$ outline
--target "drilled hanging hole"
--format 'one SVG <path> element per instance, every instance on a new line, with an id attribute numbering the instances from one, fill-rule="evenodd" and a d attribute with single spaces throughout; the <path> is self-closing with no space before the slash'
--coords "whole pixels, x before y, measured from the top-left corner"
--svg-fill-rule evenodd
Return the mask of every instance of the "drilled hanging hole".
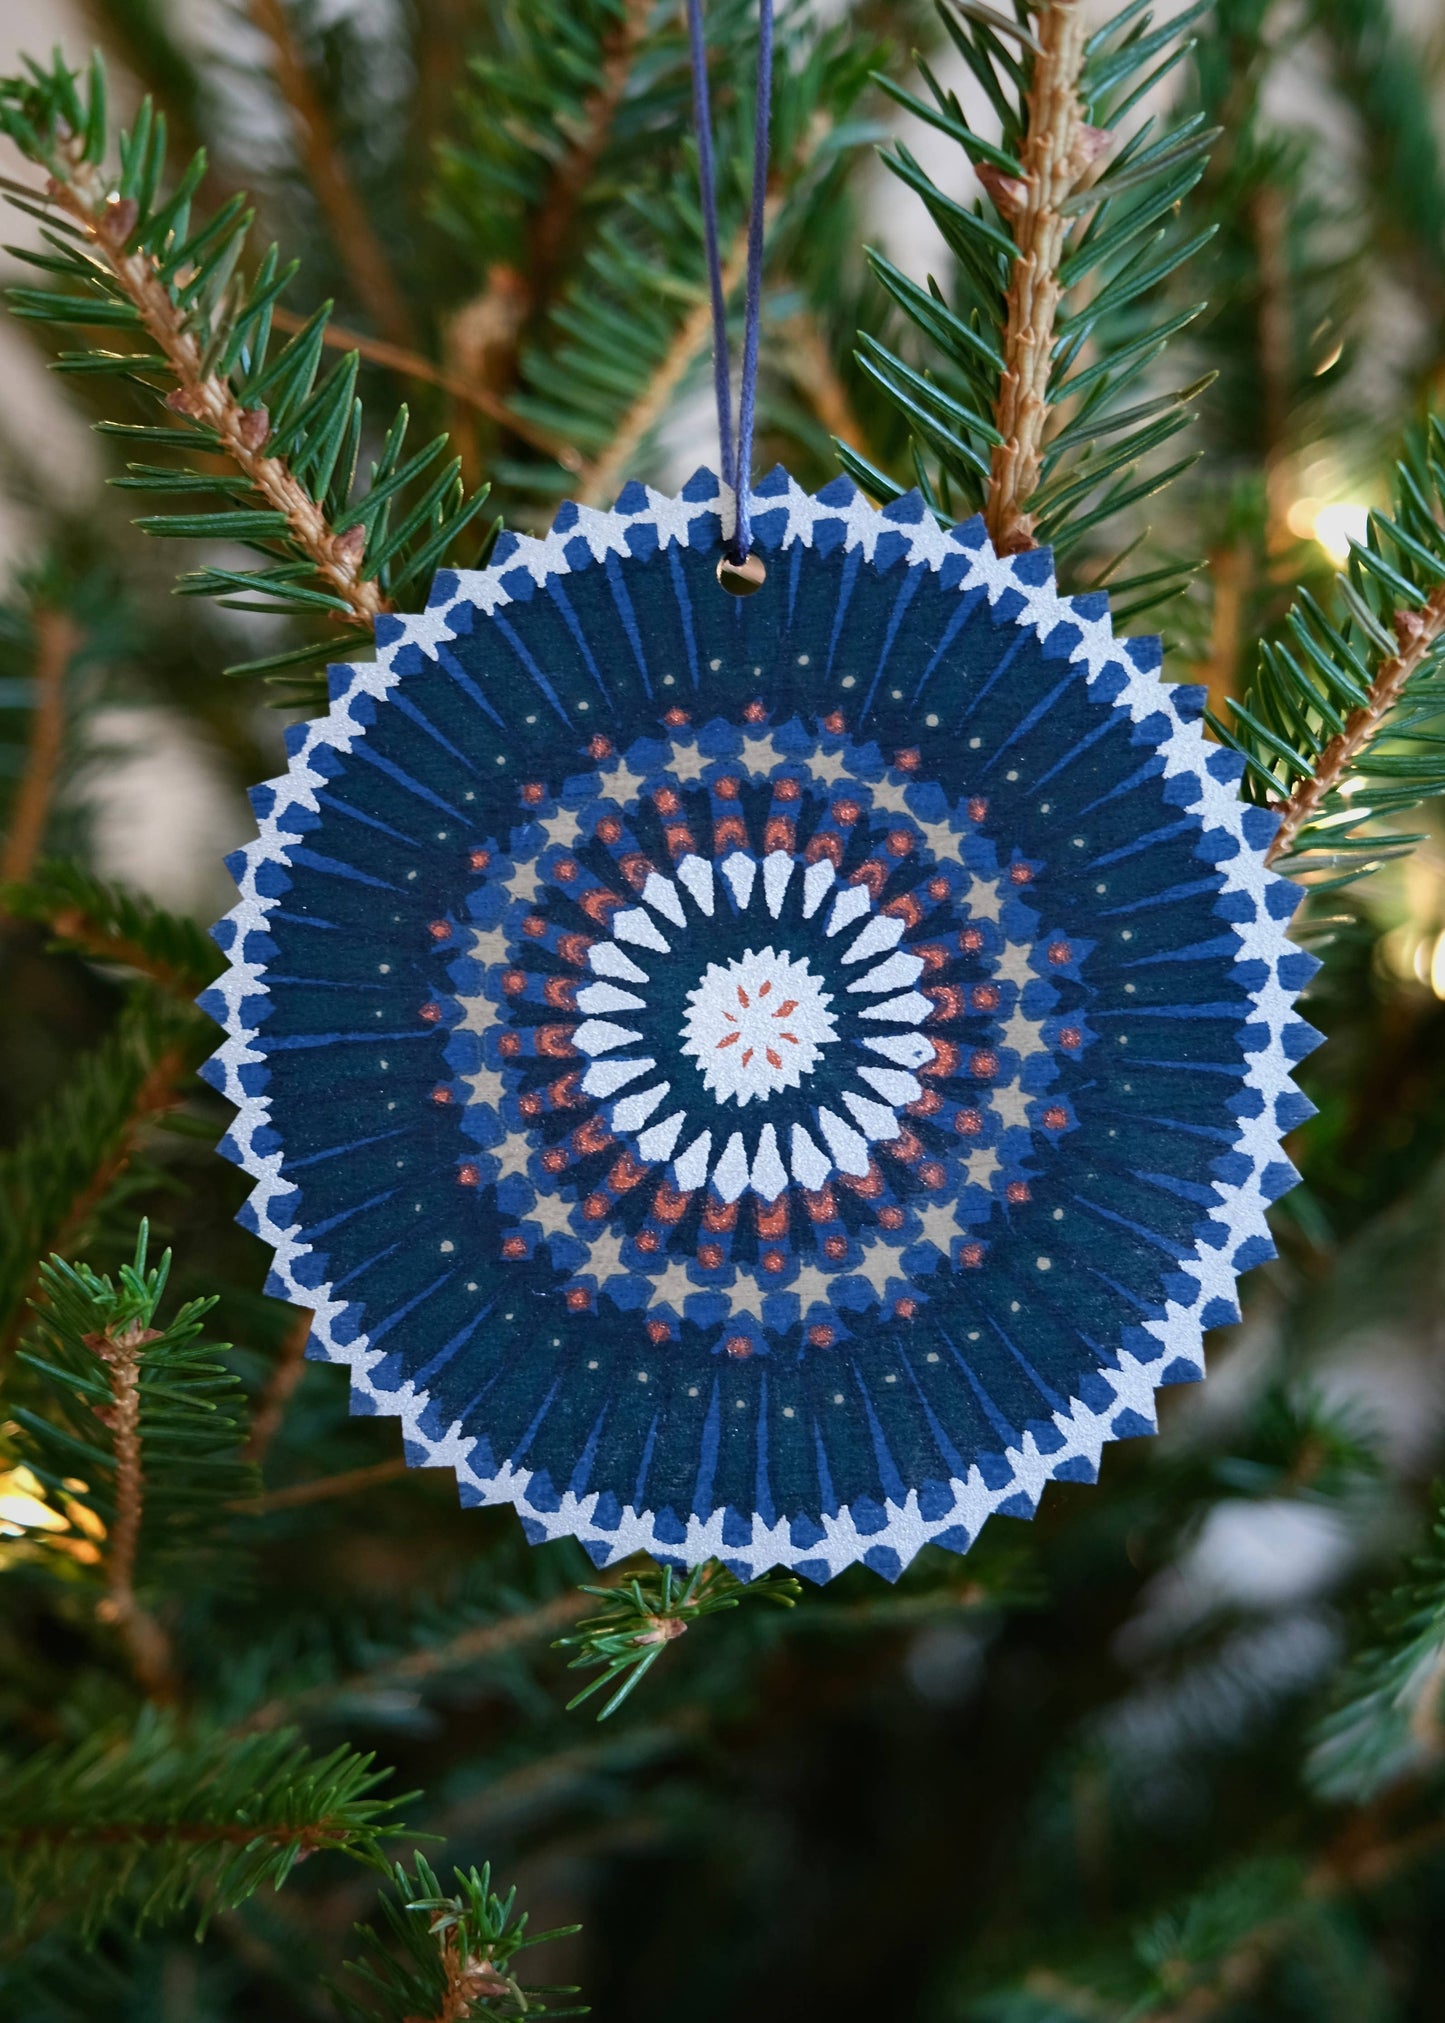
<path id="1" fill-rule="evenodd" d="M 738 597 L 750 596 L 763 586 L 766 579 L 766 566 L 758 553 L 750 553 L 739 563 L 726 556 L 719 561 L 717 568 L 717 579 L 720 585 L 731 594 Z"/>

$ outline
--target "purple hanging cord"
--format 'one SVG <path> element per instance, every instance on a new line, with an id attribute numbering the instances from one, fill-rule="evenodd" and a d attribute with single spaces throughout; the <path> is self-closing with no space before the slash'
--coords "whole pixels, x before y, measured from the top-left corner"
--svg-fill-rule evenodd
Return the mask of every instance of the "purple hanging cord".
<path id="1" fill-rule="evenodd" d="M 768 170 L 773 41 L 773 0 L 760 0 L 756 105 L 742 358 L 736 442 L 732 430 L 730 373 L 731 362 L 726 319 L 726 299 L 719 245 L 715 169 L 702 0 L 687 0 L 703 219 L 714 334 L 714 385 L 717 410 L 722 483 L 734 492 L 736 503 L 735 529 L 727 553 L 734 565 L 746 561 L 750 547 L 751 470 L 756 407 L 763 252 Z"/>

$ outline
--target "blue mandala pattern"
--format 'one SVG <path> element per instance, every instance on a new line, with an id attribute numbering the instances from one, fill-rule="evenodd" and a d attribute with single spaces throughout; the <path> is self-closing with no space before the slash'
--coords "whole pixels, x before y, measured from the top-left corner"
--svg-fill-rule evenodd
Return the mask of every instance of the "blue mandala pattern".
<path id="1" fill-rule="evenodd" d="M 205 1001 L 229 1034 L 209 1071 L 240 1111 L 227 1149 L 258 1181 L 244 1218 L 276 1251 L 272 1289 L 316 1311 L 311 1354 L 351 1366 L 354 1409 L 400 1415 L 412 1461 L 455 1466 L 465 1501 L 515 1503 L 534 1539 L 574 1533 L 601 1565 L 641 1548 L 685 1564 L 718 1555 L 747 1577 L 780 1563 L 820 1580 L 859 1559 L 892 1578 L 925 1541 L 965 1549 L 991 1511 L 1030 1515 L 1048 1478 L 1093 1479 L 1103 1441 L 1154 1430 L 1154 1387 L 1201 1376 L 1203 1330 L 1236 1317 L 1235 1275 L 1271 1253 L 1263 1209 L 1294 1180 L 1278 1141 L 1309 1112 L 1288 1073 L 1316 1039 L 1291 1006 L 1314 964 L 1285 938 L 1296 892 L 1262 863 L 1273 819 L 1237 800 L 1238 761 L 1202 739 L 1199 693 L 1160 684 L 1157 641 L 1115 641 L 1103 597 L 1060 598 L 1046 552 L 996 558 L 976 523 L 945 533 L 912 497 L 879 514 L 842 482 L 811 499 L 779 471 L 760 488 L 754 525 L 770 580 L 746 603 L 715 584 L 724 502 L 703 472 L 674 500 L 631 486 L 610 514 L 565 507 L 545 540 L 504 537 L 488 571 L 439 575 L 425 614 L 381 623 L 376 664 L 333 669 L 330 715 L 292 733 L 289 773 L 254 792 L 260 837 L 233 861 L 242 901 L 217 931 L 232 967 Z"/>

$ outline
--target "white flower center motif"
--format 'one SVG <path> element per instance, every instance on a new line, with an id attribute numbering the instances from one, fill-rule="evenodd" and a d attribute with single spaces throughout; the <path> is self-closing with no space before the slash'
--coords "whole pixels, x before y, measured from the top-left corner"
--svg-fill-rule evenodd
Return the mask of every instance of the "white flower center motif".
<path id="1" fill-rule="evenodd" d="M 837 1040 L 835 1021 L 827 1008 L 833 1000 L 803 960 L 768 947 L 759 952 L 749 951 L 724 965 L 710 963 L 697 987 L 690 992 L 681 1052 L 693 1058 L 702 1072 L 705 1086 L 720 1105 L 735 1098 L 740 1109 L 755 1097 L 764 1101 L 778 1090 L 796 1088 L 817 1064 L 821 1048 Z"/>

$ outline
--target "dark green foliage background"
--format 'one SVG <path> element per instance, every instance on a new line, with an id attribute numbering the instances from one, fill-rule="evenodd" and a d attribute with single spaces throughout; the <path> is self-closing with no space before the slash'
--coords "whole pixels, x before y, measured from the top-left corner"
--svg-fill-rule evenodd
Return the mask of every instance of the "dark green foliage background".
<path id="1" fill-rule="evenodd" d="M 492 1863 L 533 1928 L 580 1924 L 523 1977 L 571 1984 L 605 2023 L 1423 2023 L 1445 2017 L 1445 1552 L 1430 1479 L 1445 1463 L 1445 833 L 1432 664 L 1393 771 L 1368 778 L 1344 854 L 1316 832 L 1302 936 L 1325 960 L 1305 1007 L 1327 1042 L 1302 1075 L 1320 1113 L 1293 1146 L 1306 1184 L 1279 1206 L 1279 1258 L 1246 1285 L 1246 1323 L 1214 1347 L 1204 1392 L 1165 1394 L 1162 1436 L 1107 1450 L 1099 1488 L 1054 1485 L 1031 1525 L 996 1519 L 967 1560 L 925 1552 L 894 1590 L 859 1568 L 789 1611 L 750 1603 L 697 1619 L 610 1720 L 552 1648 L 591 1569 L 579 1551 L 527 1549 L 510 1512 L 458 1510 L 451 1479 L 396 1471 L 396 1427 L 349 1418 L 343 1372 L 308 1365 L 265 1452 L 260 1507 L 228 1447 L 211 1495 L 193 1468 L 177 1487 L 192 1563 L 140 1562 L 148 1602 L 171 1637 L 180 1703 L 147 1714 L 94 1581 L 0 1509 L 0 1857 L 26 1764 L 55 1763 L 47 1804 L 87 1812 L 66 1781 L 93 1740 L 143 1727 L 150 1796 L 120 1766 L 106 1802 L 124 1813 L 209 1780 L 215 1809 L 267 1774 L 314 1794 L 373 1751 L 403 1827 L 375 1846 L 406 1867 L 392 1901 L 450 1896 L 452 1868 Z M 1171 679 L 1199 679 L 1254 760 L 1253 791 L 1305 773 L 1416 559 L 1384 530 L 1353 580 L 1364 617 L 1334 590 L 1303 500 L 1387 505 L 1406 431 L 1421 424 L 1445 371 L 1441 53 L 1396 24 L 1384 0 L 1218 0 L 1158 87 L 1164 120 L 1185 129 L 1143 299 L 1105 303 L 1091 341 L 1121 355 L 1151 327 L 1180 324 L 1122 403 L 1157 402 L 1109 488 L 1060 507 L 1068 588 L 1107 574 L 1165 632 Z M 300 2 L 288 10 L 349 177 L 392 272 L 430 378 L 363 360 L 363 467 L 403 400 L 421 445 L 448 430 L 467 486 L 493 487 L 459 541 L 473 561 L 499 516 L 543 524 L 551 504 L 605 465 L 696 304 L 701 272 L 679 13 L 662 4 L 587 172 L 557 195 L 621 17 L 612 0 L 405 0 L 362 16 Z M 160 1312 L 212 1297 L 205 1370 L 221 1365 L 255 1404 L 284 1364 L 295 1316 L 261 1293 L 261 1248 L 232 1223 L 245 1182 L 212 1151 L 226 1108 L 194 1079 L 147 1118 L 123 1173 L 85 1190 L 116 1117 L 173 1042 L 198 1060 L 210 1043 L 182 1001 L 212 959 L 194 927 L 93 883 L 96 715 L 104 706 L 161 704 L 182 717 L 228 795 L 281 764 L 279 728 L 326 654 L 314 615 L 253 622 L 171 591 L 177 569 L 236 565 L 129 525 L 130 495 L 99 490 L 79 503 L 22 453 L 0 410 L 0 480 L 21 513 L 23 565 L 0 612 L 0 834 L 24 769 L 38 604 L 72 615 L 85 641 L 66 678 L 66 749 L 45 848 L 72 868 L 45 872 L 6 899 L 0 994 L 0 1292 L 7 1331 L 55 1244 L 113 1277 L 149 1219 L 175 1258 Z M 985 226 L 946 97 L 1018 44 L 965 16 L 872 0 L 784 19 L 760 459 L 810 486 L 838 470 L 837 433 L 878 493 L 921 480 L 944 509 L 972 510 L 987 436 L 967 434 L 997 390 L 978 347 L 904 285 L 927 283 L 900 245 L 920 189 L 952 243 L 930 258 L 957 315 L 993 343 Z M 136 1930 L 136 1890 L 104 1902 L 107 1857 L 76 1845 L 40 1874 L 39 1916 L 0 1891 L 0 2023 L 269 2023 L 441 2013 L 418 1913 L 378 1909 L 387 1875 L 330 1850 L 292 1868 L 280 1893 L 214 1895 L 203 1942 L 162 1889 L 160 1919 Z M 302 152 L 267 142 L 247 120 L 258 97 L 285 132 L 265 48 L 239 11 L 203 47 L 184 0 L 88 0 L 87 25 L 126 104 L 139 85 L 167 113 L 177 161 L 210 152 L 198 206 L 245 186 L 260 207 L 247 259 L 273 238 L 301 264 L 285 300 L 301 317 L 327 298 L 343 327 L 380 333 Z M 0 1491 L 22 1461 L 60 1500 L 67 1464 L 52 1430 L 78 1424 L 64 1400 L 81 1324 L 0 1367 Z M 751 8 L 714 0 L 725 233 L 736 233 Z M 633 432 L 626 475 L 677 475 L 677 428 L 707 456 L 704 355 Z M 1412 597 L 1445 578 L 1432 441 L 1417 432 L 1419 562 Z M 85 374 L 66 396 L 90 419 L 155 424 L 154 396 Z M 145 948 L 177 987 L 150 986 L 63 921 Z M 256 681 L 221 679 L 238 655 L 308 650 L 270 694 Z M 484 373 L 516 427 L 437 384 Z M 1094 58 L 1099 121 L 1140 78 Z M 1309 116 L 1284 124 L 1272 86 L 1303 67 Z M 1302 627 L 1339 685 L 1312 660 L 1323 707 L 1299 704 Z M 512 1929 L 479 1883 L 468 1898 L 469 1932 Z M 925 165 L 877 166 L 876 142 L 891 128 Z M 1202 453 L 1158 498 L 1137 476 Z M 1056 457 L 1061 488 L 1087 466 L 1072 438 Z M 44 321 L 13 326 L 49 358 L 58 346 Z M 330 1987 L 348 1954 L 380 1977 Z"/>

